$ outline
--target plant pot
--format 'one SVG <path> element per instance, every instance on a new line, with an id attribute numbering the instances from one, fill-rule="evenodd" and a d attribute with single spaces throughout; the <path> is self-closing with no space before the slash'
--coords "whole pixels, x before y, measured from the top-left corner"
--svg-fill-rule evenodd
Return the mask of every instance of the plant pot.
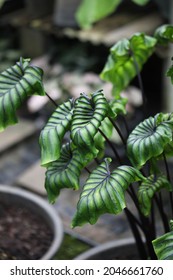
<path id="1" fill-rule="evenodd" d="M 0 185 L 0 233 L 1 237 L 0 244 L 0 253 L 5 255 L 5 259 L 52 259 L 57 252 L 62 242 L 63 236 L 63 228 L 62 223 L 55 209 L 44 199 L 28 191 L 15 187 Z M 6 231 L 4 235 L 2 231 L 3 227 Z M 24 216 L 22 220 L 20 215 Z"/>
<path id="2" fill-rule="evenodd" d="M 134 239 L 132 238 L 128 238 L 126 239 L 125 239 L 114 241 L 107 242 L 103 244 L 97 246 L 79 255 L 74 259 L 76 260 L 124 260 L 129 260 L 140 259 L 137 250 Z"/>

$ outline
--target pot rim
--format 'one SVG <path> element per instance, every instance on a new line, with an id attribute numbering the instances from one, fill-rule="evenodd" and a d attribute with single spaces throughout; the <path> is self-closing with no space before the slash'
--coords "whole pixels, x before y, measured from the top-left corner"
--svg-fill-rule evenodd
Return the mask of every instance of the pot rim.
<path id="1" fill-rule="evenodd" d="M 26 190 L 24 190 L 18 187 L 14 186 L 2 185 L 0 183 L 0 192 L 1 192 L 21 197 L 34 203 L 37 205 L 46 212 L 48 216 L 52 222 L 53 239 L 51 244 L 47 251 L 44 254 L 40 259 L 43 260 L 47 260 L 52 258 L 55 254 L 59 248 L 62 242 L 64 233 L 63 229 L 63 225 L 61 220 L 57 212 L 53 206 L 48 203 L 45 199 L 36 194 Z"/>
<path id="2" fill-rule="evenodd" d="M 98 254 L 107 250 L 111 249 L 115 247 L 119 247 L 128 245 L 132 245 L 135 244 L 135 241 L 133 237 L 129 237 L 118 240 L 114 240 L 106 242 L 102 244 L 97 245 L 93 248 L 90 249 L 74 258 L 76 260 L 86 260 L 89 258 L 87 257 L 92 257 L 93 255 Z"/>

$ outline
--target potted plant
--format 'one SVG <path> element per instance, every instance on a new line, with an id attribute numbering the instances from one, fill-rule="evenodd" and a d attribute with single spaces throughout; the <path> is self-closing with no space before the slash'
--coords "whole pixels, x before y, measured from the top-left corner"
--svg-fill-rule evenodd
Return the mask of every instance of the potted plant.
<path id="1" fill-rule="evenodd" d="M 129 39 L 124 39 L 117 43 L 111 48 L 107 63 L 101 74 L 102 79 L 109 81 L 113 84 L 113 99 L 109 102 L 101 89 L 89 95 L 82 93 L 77 99 L 71 99 L 58 106 L 55 102 L 51 100 L 56 107 L 54 112 L 41 132 L 39 141 L 41 149 L 41 164 L 47 168 L 45 185 L 50 203 L 54 203 L 63 188 L 78 190 L 80 186 L 80 172 L 85 168 L 88 173 L 88 177 L 81 191 L 76 213 L 72 222 L 72 227 L 81 226 L 86 223 L 94 224 L 102 214 L 107 213 L 116 215 L 124 211 L 134 236 L 139 254 L 141 259 L 173 259 L 173 244 L 171 240 L 173 235 L 172 223 L 173 207 L 172 185 L 169 166 L 167 158 L 172 157 L 173 113 L 159 113 L 154 116 L 147 117 L 129 132 L 126 122 L 128 137 L 125 136 L 117 125 L 116 120 L 119 115 L 126 115 L 126 108 L 127 99 L 121 97 L 121 91 L 128 86 L 132 79 L 137 75 L 142 92 L 144 117 L 146 108 L 146 100 L 141 79 L 140 72 L 144 64 L 160 45 L 164 46 L 173 41 L 173 25 L 164 25 L 157 29 L 153 36 L 148 36 L 143 33 L 136 33 Z M 48 95 L 44 90 L 42 79 L 43 72 L 40 68 L 30 65 L 30 60 L 21 58 L 15 65 L 3 72 L 0 76 L 0 86 L 1 90 L 0 101 L 0 131 L 9 125 L 17 122 L 16 111 L 25 99 L 32 94 Z M 119 135 L 127 157 L 125 161 L 119 155 L 115 145 L 110 140 L 114 128 Z M 104 157 L 105 145 L 109 145 L 112 150 L 112 158 Z M 134 204 L 135 211 L 131 211 L 126 202 L 126 195 L 128 195 Z M 158 237 L 157 226 L 159 220 L 163 225 L 162 233 Z M 163 193 L 169 206 L 170 213 L 166 212 L 163 201 Z M 166 73 L 173 81 L 173 67 Z M 92 170 L 89 165 L 93 160 L 97 166 Z M 64 143 L 64 135 L 69 135 L 69 141 Z M 116 167 L 110 165 L 113 159 Z M 156 217 L 156 207 L 160 215 Z M 165 170 L 160 164 L 164 164 Z"/>

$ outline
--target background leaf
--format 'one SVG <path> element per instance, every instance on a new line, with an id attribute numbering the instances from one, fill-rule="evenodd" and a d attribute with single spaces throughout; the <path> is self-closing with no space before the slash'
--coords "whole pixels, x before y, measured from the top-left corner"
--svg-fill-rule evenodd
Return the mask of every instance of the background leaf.
<path id="1" fill-rule="evenodd" d="M 107 16 L 115 11 L 115 10 L 121 2 L 123 0 L 109 0 L 109 4 L 107 0 L 83 0 L 80 5 L 77 11 L 76 16 L 77 21 L 81 28 L 89 28 L 93 25 L 92 24 L 101 19 Z"/>
<path id="2" fill-rule="evenodd" d="M 124 195 L 125 191 L 131 183 L 142 179 L 143 177 L 140 172 L 132 167 L 128 166 L 122 166 L 118 168 L 111 172 L 109 166 L 111 159 L 107 157 L 90 175 L 84 186 L 83 190 L 81 194 L 80 199 L 77 205 L 77 211 L 72 222 L 73 227 L 82 225 L 88 222 L 91 224 L 95 224 L 100 215 L 107 213 L 117 214 L 121 212 L 126 206 L 125 197 Z"/>
<path id="3" fill-rule="evenodd" d="M 150 158 L 159 156 L 163 153 L 164 149 L 168 143 L 172 142 L 172 127 L 173 123 L 172 120 L 167 121 L 163 119 L 163 114 L 157 114 L 155 117 L 150 117 L 139 124 L 131 133 L 127 141 L 127 153 L 129 158 L 133 165 L 134 166 L 138 168 L 142 167 Z M 166 116 L 168 116 L 167 113 Z M 162 115 L 162 119 L 161 116 Z"/>
<path id="4" fill-rule="evenodd" d="M 150 0 L 132 0 L 133 3 L 134 1 L 134 3 L 142 6 L 147 4 Z"/>
<path id="5" fill-rule="evenodd" d="M 3 131 L 7 126 L 15 124 L 18 122 L 17 118 L 16 111 L 30 95 L 38 94 L 39 95 L 45 95 L 45 94 L 42 82 L 43 71 L 40 68 L 29 65 L 30 59 L 22 59 L 13 66 L 4 71 L 0 75 L 0 131 Z"/>
<path id="6" fill-rule="evenodd" d="M 166 188 L 169 190 L 167 191 L 172 191 L 172 187 L 170 183 L 164 175 L 160 176 L 155 179 L 154 175 L 152 175 L 146 179 L 140 186 L 138 190 L 138 198 L 140 209 L 144 216 L 149 216 L 149 215 L 151 211 L 152 200 L 156 192 L 160 191 L 161 189 Z"/>
<path id="7" fill-rule="evenodd" d="M 167 45 L 169 43 L 173 43 L 173 26 L 168 24 L 164 24 L 166 25 L 163 25 L 157 28 L 154 34 L 155 38 L 157 39 L 157 43 L 163 45 Z"/>
<path id="8" fill-rule="evenodd" d="M 114 87 L 113 94 L 119 97 L 119 93 L 126 88 L 134 77 L 136 76 L 137 72 L 141 70 L 144 64 L 154 51 L 157 40 L 153 37 L 147 36 L 142 33 L 135 33 L 129 40 L 123 39 L 114 45 L 110 50 L 110 54 L 103 70 L 100 75 L 103 80 L 108 81 L 112 83 Z"/>
<path id="9" fill-rule="evenodd" d="M 60 105 L 54 112 L 50 118 L 48 122 L 44 128 L 41 132 L 39 140 L 39 142 L 41 149 L 41 163 L 44 167 L 45 166 L 51 162 L 56 160 L 59 158 L 62 145 L 62 141 L 65 134 L 69 129 L 71 124 L 73 108 L 73 100 L 70 100 Z"/>

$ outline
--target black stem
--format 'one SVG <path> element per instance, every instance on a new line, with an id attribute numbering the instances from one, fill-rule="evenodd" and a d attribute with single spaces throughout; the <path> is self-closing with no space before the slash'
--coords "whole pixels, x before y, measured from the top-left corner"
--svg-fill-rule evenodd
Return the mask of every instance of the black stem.
<path id="1" fill-rule="evenodd" d="M 166 172 L 168 181 L 171 183 L 171 178 L 169 170 L 168 164 L 165 153 L 163 151 L 163 156 Z M 169 192 L 170 206 L 171 204 L 172 217 L 173 215 L 173 192 Z"/>
<path id="2" fill-rule="evenodd" d="M 147 257 L 147 253 L 146 251 L 144 242 L 142 240 L 141 235 L 138 228 L 135 223 L 134 220 L 134 218 L 131 212 L 126 208 L 124 210 L 130 226 L 133 234 L 136 241 L 137 248 L 139 253 L 140 258 L 146 260 L 148 256 Z"/>
<path id="3" fill-rule="evenodd" d="M 87 167 L 83 168 L 90 174 L 91 174 L 91 172 Z"/>
<path id="4" fill-rule="evenodd" d="M 125 141 L 124 137 L 121 132 L 119 128 L 116 124 L 117 123 L 113 123 L 115 122 L 110 118 L 109 119 L 110 121 L 116 130 L 120 137 L 125 147 L 126 145 L 126 139 Z"/>
<path id="5" fill-rule="evenodd" d="M 57 107 L 58 105 L 50 96 L 47 92 L 46 95 L 54 106 Z"/>
<path id="6" fill-rule="evenodd" d="M 140 89 L 142 94 L 143 106 L 143 112 L 145 115 L 146 109 L 146 99 L 144 89 L 142 80 L 138 64 L 135 57 L 133 53 L 132 52 L 134 63 L 134 65 L 136 69 L 138 81 Z"/>
<path id="7" fill-rule="evenodd" d="M 98 130 L 100 133 L 105 139 L 113 151 L 117 159 L 122 166 L 122 162 L 120 157 L 116 149 L 112 143 L 103 132 L 99 129 Z"/>
<path id="8" fill-rule="evenodd" d="M 155 195 L 154 199 L 158 208 L 161 218 L 165 232 L 165 233 L 169 231 L 169 225 L 167 217 L 163 209 L 163 206 L 161 198 L 160 201 L 157 196 L 158 195 Z"/>

